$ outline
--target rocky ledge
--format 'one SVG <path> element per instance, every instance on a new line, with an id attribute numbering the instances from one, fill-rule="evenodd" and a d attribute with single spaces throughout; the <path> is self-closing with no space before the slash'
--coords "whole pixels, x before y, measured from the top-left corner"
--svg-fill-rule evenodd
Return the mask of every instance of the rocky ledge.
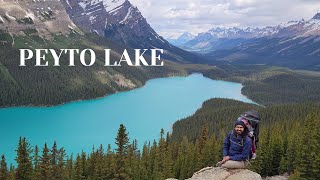
<path id="1" fill-rule="evenodd" d="M 259 174 L 249 170 L 245 169 L 226 169 L 219 167 L 206 167 L 195 173 L 194 173 L 192 177 L 187 180 L 262 180 L 261 176 Z M 166 180 L 176 180 L 171 178 Z"/>

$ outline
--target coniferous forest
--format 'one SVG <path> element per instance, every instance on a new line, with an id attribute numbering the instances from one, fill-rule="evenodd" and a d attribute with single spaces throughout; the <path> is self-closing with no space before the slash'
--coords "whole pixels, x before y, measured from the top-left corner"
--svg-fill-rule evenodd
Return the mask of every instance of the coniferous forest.
<path id="1" fill-rule="evenodd" d="M 204 103 L 202 108 L 193 115 L 175 123 L 172 134 L 165 133 L 163 128 L 160 132 L 160 138 L 151 142 L 145 142 L 142 149 L 138 149 L 140 142 L 130 138 L 125 126 L 121 124 L 115 137 L 115 147 L 107 146 L 93 147 L 91 153 L 79 152 L 77 154 L 67 155 L 64 148 L 59 146 L 58 142 L 53 142 L 39 146 L 29 144 L 27 139 L 21 137 L 18 142 L 16 153 L 16 167 L 7 164 L 4 155 L 1 156 L 0 171 L 0 179 L 77 179 L 162 179 L 173 177 L 180 179 L 188 178 L 196 171 L 207 166 L 212 166 L 222 158 L 222 142 L 228 131 L 232 129 L 234 120 L 244 111 L 253 108 L 259 111 L 262 117 L 257 154 L 257 159 L 251 161 L 250 169 L 264 176 L 268 176 L 286 173 L 291 174 L 290 179 L 320 179 L 319 167 L 320 163 L 320 130 L 320 123 L 319 104 L 301 104 L 279 105 L 265 108 L 232 100 L 220 99 L 212 99 Z"/>

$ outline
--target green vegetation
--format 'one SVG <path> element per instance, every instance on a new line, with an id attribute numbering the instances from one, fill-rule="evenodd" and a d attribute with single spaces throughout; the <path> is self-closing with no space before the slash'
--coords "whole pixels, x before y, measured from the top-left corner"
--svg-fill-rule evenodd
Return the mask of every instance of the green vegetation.
<path id="1" fill-rule="evenodd" d="M 114 92 L 123 91 L 142 86 L 146 81 L 152 78 L 176 75 L 186 75 L 187 71 L 184 67 L 172 62 L 165 62 L 169 65 L 162 67 L 130 67 L 124 65 L 120 67 L 104 67 L 104 49 L 112 49 L 111 59 L 119 60 L 124 48 L 118 46 L 105 39 L 91 35 L 84 36 L 74 33 L 69 34 L 68 36 L 60 35 L 52 35 L 52 39 L 48 40 L 35 35 L 35 29 L 28 29 L 24 31 L 25 36 L 14 36 L 4 32 L 0 32 L 0 61 L 0 107 L 28 105 L 34 105 L 38 106 L 45 105 L 54 105 L 82 99 L 90 99 L 114 93 Z M 88 48 L 92 49 L 96 52 L 97 60 L 94 66 L 88 67 L 82 66 L 79 61 L 75 61 L 75 67 L 68 67 L 69 56 L 63 54 L 60 61 L 60 67 L 53 67 L 53 57 L 48 56 L 49 67 L 35 67 L 35 61 L 27 60 L 26 67 L 19 67 L 20 55 L 19 48 L 38 49 L 53 49 L 58 50 L 71 47 L 74 49 L 84 49 Z M 128 49 L 131 58 L 134 50 Z"/>
<path id="2" fill-rule="evenodd" d="M 243 66 L 229 65 L 221 65 L 214 67 L 205 65 L 185 64 L 180 64 L 167 60 L 164 67 L 131 67 L 127 66 L 115 67 L 104 67 L 104 53 L 103 49 L 112 49 L 111 59 L 119 59 L 124 47 L 119 46 L 106 39 L 92 34 L 80 35 L 75 32 L 68 35 L 52 35 L 50 39 L 45 39 L 38 36 L 36 29 L 26 29 L 24 32 L 25 36 L 17 36 L 9 34 L 3 31 L 0 32 L 0 96 L 0 107 L 28 105 L 33 105 L 37 106 L 46 105 L 54 105 L 82 99 L 90 99 L 114 93 L 114 92 L 132 89 L 134 87 L 121 83 L 117 82 L 118 75 L 127 82 L 138 87 L 142 86 L 146 81 L 152 78 L 179 75 L 185 75 L 195 72 L 200 72 L 210 78 L 242 83 L 244 86 L 242 93 L 260 104 L 267 106 L 277 104 L 315 102 L 319 102 L 320 98 L 320 72 L 290 70 L 286 68 L 252 65 Z M 97 54 L 97 62 L 92 67 L 84 67 L 76 60 L 76 67 L 68 67 L 68 61 L 69 57 L 62 54 L 60 67 L 53 67 L 53 57 L 48 55 L 49 67 L 35 67 L 33 61 L 27 61 L 27 67 L 19 67 L 19 48 L 27 48 L 31 49 L 40 48 L 45 49 L 52 48 L 56 50 L 71 47 L 77 49 L 84 49 L 89 48 L 94 50 Z M 133 50 L 129 48 L 129 54 L 133 55 Z"/>
<path id="3" fill-rule="evenodd" d="M 275 104 L 297 103 L 314 102 L 320 102 L 320 73 L 315 71 L 304 71 L 292 70 L 285 68 L 265 66 L 262 65 L 258 66 L 244 66 L 222 65 L 218 68 L 209 70 L 210 71 L 203 71 L 204 75 L 213 79 L 218 79 L 242 83 L 244 86 L 242 93 L 254 101 L 267 106 Z"/>
<path id="4" fill-rule="evenodd" d="M 181 179 L 189 178 L 195 172 L 204 167 L 213 165 L 222 158 L 222 143 L 225 136 L 233 127 L 233 123 L 240 113 L 251 108 L 255 108 L 261 113 L 262 119 L 260 126 L 259 146 L 257 152 L 258 156 L 256 160 L 252 160 L 250 168 L 264 176 L 269 176 L 289 172 L 291 179 L 319 179 L 320 133 L 320 114 L 316 110 L 320 108 L 320 104 L 301 104 L 281 105 L 265 108 L 232 100 L 220 99 L 213 99 L 204 103 L 202 108 L 193 115 L 174 124 L 172 136 L 161 129 L 160 138 L 156 141 L 144 143 L 142 151 L 138 149 L 138 143 L 135 139 L 131 141 L 124 125 L 120 125 L 115 141 L 116 147 L 114 151 L 109 144 L 106 151 L 101 144 L 98 149 L 93 147 L 92 152 L 88 153 L 83 152 L 74 156 L 66 156 L 64 148 L 58 148 L 56 141 L 50 149 L 46 143 L 43 147 L 41 156 L 37 145 L 32 149 L 26 139 L 20 138 L 17 150 L 17 167 L 8 169 L 3 155 L 0 165 L 0 178 L 5 179 L 53 179 L 163 179 L 170 177 Z"/>

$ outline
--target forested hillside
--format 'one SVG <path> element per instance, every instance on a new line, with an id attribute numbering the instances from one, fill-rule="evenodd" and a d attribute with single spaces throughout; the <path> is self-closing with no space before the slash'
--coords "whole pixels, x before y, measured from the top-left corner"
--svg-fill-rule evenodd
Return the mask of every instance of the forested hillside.
<path id="1" fill-rule="evenodd" d="M 222 143 L 228 131 L 232 129 L 232 125 L 237 117 L 244 111 L 253 108 L 259 111 L 262 117 L 257 156 L 257 160 L 251 160 L 250 168 L 264 176 L 268 176 L 286 172 L 290 174 L 292 179 L 319 179 L 319 159 L 320 135 L 319 131 L 320 123 L 319 104 L 302 104 L 280 105 L 264 108 L 232 100 L 214 99 L 206 102 L 194 115 L 175 123 L 172 135 L 161 130 L 160 137 L 157 141 L 145 143 L 142 150 L 138 150 L 138 141 L 130 139 L 129 135 L 124 125 L 120 125 L 115 141 L 117 147 L 93 147 L 92 152 L 88 153 L 83 152 L 69 156 L 65 155 L 65 149 L 52 142 L 52 146 L 46 144 L 42 147 L 36 146 L 31 146 L 25 138 L 20 139 L 17 148 L 17 167 L 7 165 L 4 155 L 0 164 L 0 179 L 97 179 L 164 179 L 170 177 L 181 179 L 189 178 L 196 171 L 204 167 L 213 165 L 222 158 Z"/>
<path id="2" fill-rule="evenodd" d="M 147 80 L 152 78 L 179 75 L 186 75 L 189 67 L 169 61 L 165 61 L 165 66 L 161 67 L 135 67 L 129 66 L 124 63 L 118 67 L 108 67 L 104 66 L 105 54 L 103 49 L 111 49 L 111 61 L 119 61 L 125 47 L 121 47 L 104 38 L 92 34 L 88 34 L 84 36 L 75 31 L 69 35 L 56 35 L 49 39 L 44 39 L 37 35 L 34 29 L 24 30 L 25 36 L 17 36 L 4 32 L 0 32 L 0 107 L 6 106 L 29 105 L 53 105 L 81 99 L 90 99 L 114 93 L 120 91 L 127 90 L 142 86 Z M 46 58 L 49 62 L 49 67 L 35 67 L 35 60 L 26 60 L 26 67 L 20 67 L 20 54 L 19 49 L 23 48 L 34 49 L 55 49 L 59 55 L 60 49 L 66 49 L 70 48 L 83 50 L 87 48 L 95 50 L 97 59 L 94 65 L 90 67 L 83 66 L 79 60 L 79 55 L 75 54 L 75 67 L 69 67 L 69 54 L 62 54 L 59 67 L 53 65 L 53 59 L 49 53 Z M 133 49 L 128 48 L 129 56 L 134 58 L 134 53 Z M 150 61 L 150 57 L 146 57 L 146 60 Z M 202 68 L 208 69 L 205 65 Z"/>
<path id="3" fill-rule="evenodd" d="M 320 73 L 316 71 L 301 71 L 284 68 L 261 65 L 249 65 L 245 66 L 227 65 L 221 65 L 217 68 L 206 71 L 202 71 L 204 75 L 213 79 L 218 79 L 242 83 L 244 86 L 241 93 L 258 103 L 267 106 L 275 104 L 297 103 L 316 102 L 320 102 Z"/>

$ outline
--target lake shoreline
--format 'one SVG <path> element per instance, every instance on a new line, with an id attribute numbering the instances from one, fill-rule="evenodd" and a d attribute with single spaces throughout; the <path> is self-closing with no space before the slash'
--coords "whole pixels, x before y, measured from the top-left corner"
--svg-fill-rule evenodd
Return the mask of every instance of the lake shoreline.
<path id="1" fill-rule="evenodd" d="M 97 96 L 93 98 L 83 99 L 79 99 L 70 101 L 66 101 L 61 103 L 55 104 L 42 104 L 36 105 L 34 104 L 22 105 L 2 106 L 0 106 L 0 111 L 1 109 L 12 108 L 48 108 L 53 107 L 66 105 L 66 104 L 78 102 L 92 100 L 97 100 L 112 95 L 119 93 L 127 92 L 133 90 L 141 88 L 149 81 L 151 80 L 164 78 L 177 77 L 186 77 L 192 74 L 196 74 L 198 73 L 203 74 L 200 72 L 191 72 L 187 74 L 176 75 L 172 75 L 157 77 L 148 79 L 145 81 L 139 86 L 139 85 L 131 89 L 129 89 L 121 91 L 117 91 L 113 93 L 109 94 L 106 94 L 102 96 Z"/>
<path id="2" fill-rule="evenodd" d="M 205 77 L 213 80 L 220 81 L 230 82 L 239 83 L 242 85 L 241 94 L 247 98 L 250 99 L 249 95 L 245 95 L 242 90 L 245 86 L 240 82 L 234 81 L 228 81 L 221 79 L 215 79 L 211 77 L 207 76 L 201 72 L 197 72 L 193 71 L 195 72 L 187 72 L 187 74 L 174 75 L 170 75 L 152 78 L 148 79 L 145 81 L 139 86 L 134 87 L 134 88 L 121 91 L 117 91 L 115 92 L 110 94 L 106 94 L 102 96 L 97 96 L 93 98 L 84 99 L 80 99 L 69 101 L 64 102 L 57 104 L 43 104 L 37 105 L 33 104 L 23 105 L 4 106 L 0 106 L 0 109 L 13 108 L 44 108 L 48 108 L 52 107 L 61 106 L 71 103 L 82 102 L 80 101 L 96 100 L 107 97 L 107 96 L 114 95 L 114 94 L 126 92 L 144 87 L 148 81 L 156 79 L 166 78 L 175 77 L 186 77 L 191 75 L 192 74 L 201 74 Z M 263 107 L 267 107 L 262 104 L 255 103 L 258 105 Z"/>

